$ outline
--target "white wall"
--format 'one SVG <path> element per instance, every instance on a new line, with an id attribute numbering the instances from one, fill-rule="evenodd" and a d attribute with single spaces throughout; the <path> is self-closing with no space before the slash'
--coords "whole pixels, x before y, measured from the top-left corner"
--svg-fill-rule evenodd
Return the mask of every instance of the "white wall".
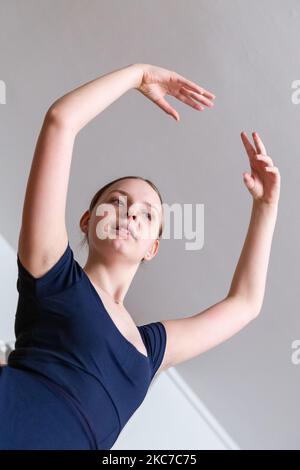
<path id="1" fill-rule="evenodd" d="M 14 332 L 14 323 L 17 303 L 18 293 L 16 286 L 17 276 L 17 257 L 16 253 L 13 249 L 0 233 L 0 259 L 1 261 L 0 278 L 1 293 L 0 298 L 0 340 L 7 342 L 15 339 Z"/>

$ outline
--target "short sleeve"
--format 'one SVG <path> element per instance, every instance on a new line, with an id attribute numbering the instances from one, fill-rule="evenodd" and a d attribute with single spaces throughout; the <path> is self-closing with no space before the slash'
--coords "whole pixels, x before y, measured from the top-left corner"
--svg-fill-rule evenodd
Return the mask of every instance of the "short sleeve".
<path id="1" fill-rule="evenodd" d="M 74 258 L 74 254 L 68 241 L 67 247 L 61 257 L 57 261 L 45 274 L 38 278 L 36 278 L 22 265 L 18 253 L 17 256 L 18 276 L 17 283 L 17 289 L 20 294 L 23 293 L 37 297 L 44 297 L 53 295 L 65 290 L 78 281 L 81 276 L 81 270 L 79 265 Z"/>
<path id="2" fill-rule="evenodd" d="M 146 347 L 148 356 L 150 360 L 151 368 L 151 381 L 159 368 L 162 362 L 164 355 L 166 347 L 166 342 L 167 338 L 165 326 L 160 322 L 153 322 L 145 325 L 137 326 L 141 334 Z"/>

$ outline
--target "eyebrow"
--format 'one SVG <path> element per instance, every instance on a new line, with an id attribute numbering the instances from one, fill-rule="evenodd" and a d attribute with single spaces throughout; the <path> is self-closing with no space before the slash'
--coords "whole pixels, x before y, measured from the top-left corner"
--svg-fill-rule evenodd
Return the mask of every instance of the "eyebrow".
<path id="1" fill-rule="evenodd" d="M 130 194 L 127 192 L 123 190 L 113 189 L 115 190 L 111 190 L 107 195 L 108 197 L 111 193 L 115 192 L 118 192 L 122 194 L 130 197 Z M 147 201 L 142 201 L 142 203 L 147 204 L 145 205 L 149 206 L 158 212 L 159 212 L 157 208 L 153 205 Z"/>

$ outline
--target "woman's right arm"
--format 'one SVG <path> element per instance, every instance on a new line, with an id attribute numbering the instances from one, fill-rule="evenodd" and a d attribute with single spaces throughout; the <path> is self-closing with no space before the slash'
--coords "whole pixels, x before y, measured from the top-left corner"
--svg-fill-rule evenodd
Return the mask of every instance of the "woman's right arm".
<path id="1" fill-rule="evenodd" d="M 143 64 L 133 64 L 106 74 L 87 83 L 66 94 L 53 103 L 48 112 L 53 115 L 53 118 L 72 129 L 75 135 L 87 124 L 95 117 L 126 92 L 133 88 L 137 88 L 142 80 L 143 72 Z"/>
<path id="2" fill-rule="evenodd" d="M 68 241 L 65 219 L 66 203 L 72 155 L 75 138 L 78 132 L 90 121 L 128 90 L 139 87 L 143 74 L 143 64 L 132 64 L 125 67 L 106 74 L 87 83 L 66 94 L 54 102 L 47 111 L 37 142 L 26 188 L 18 246 L 18 255 L 23 266 L 35 277 L 40 277 L 48 271 L 59 259 L 65 251 Z"/>

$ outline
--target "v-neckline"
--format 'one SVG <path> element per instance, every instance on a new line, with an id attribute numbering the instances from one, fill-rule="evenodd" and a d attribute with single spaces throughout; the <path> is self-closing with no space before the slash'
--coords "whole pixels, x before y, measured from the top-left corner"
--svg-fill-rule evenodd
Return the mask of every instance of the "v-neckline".
<path id="1" fill-rule="evenodd" d="M 101 297 L 93 284 L 86 272 L 82 269 L 82 270 L 92 289 L 97 299 L 114 328 L 118 333 L 123 340 L 128 344 L 141 356 L 146 360 L 149 360 L 149 356 L 139 351 L 134 344 L 129 341 L 121 332 L 113 320 L 106 308 L 101 298 Z M 140 336 L 142 340 L 143 344 L 145 344 L 138 327 L 137 325 L 136 327 Z"/>

